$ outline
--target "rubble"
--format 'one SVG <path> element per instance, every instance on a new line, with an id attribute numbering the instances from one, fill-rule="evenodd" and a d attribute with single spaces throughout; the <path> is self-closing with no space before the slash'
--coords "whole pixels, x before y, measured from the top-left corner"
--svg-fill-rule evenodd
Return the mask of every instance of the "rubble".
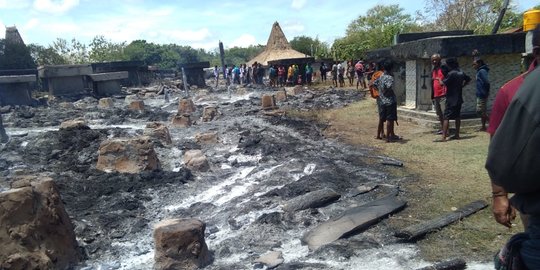
<path id="1" fill-rule="evenodd" d="M 25 177 L 14 184 L 12 189 L 0 193 L 0 229 L 0 241 L 2 245 L 0 252 L 0 269 L 69 269 L 77 264 L 82 257 L 79 251 L 75 236 L 74 229 L 69 217 L 64 208 L 60 195 L 53 179 L 46 177 Z"/>
<path id="2" fill-rule="evenodd" d="M 84 269 L 151 269 L 158 251 L 152 235 L 159 221 L 182 218 L 198 220 L 206 225 L 196 229 L 204 238 L 191 243 L 206 243 L 208 256 L 203 258 L 204 249 L 182 249 L 185 255 L 200 253 L 198 258 L 192 257 L 187 265 L 206 265 L 204 269 L 251 269 L 259 254 L 275 251 L 283 256 L 260 256 L 258 266 L 297 269 L 345 269 L 368 248 L 392 247 L 393 240 L 387 238 L 391 229 L 383 223 L 366 236 L 352 234 L 348 239 L 338 239 L 311 252 L 299 241 L 305 233 L 312 230 L 329 218 L 339 215 L 352 206 L 375 200 L 388 191 L 385 186 L 363 193 L 357 192 L 352 196 L 311 201 L 308 197 L 320 190 L 332 190 L 337 194 L 349 194 L 359 186 L 398 182 L 394 177 L 373 164 L 372 160 L 380 157 L 363 148 L 352 147 L 327 139 L 322 135 L 323 125 L 288 116 L 285 111 L 292 108 L 300 110 L 335 108 L 363 98 L 362 92 L 336 89 L 305 92 L 280 101 L 280 113 L 261 114 L 262 95 L 275 95 L 274 88 L 241 86 L 245 94 L 228 92 L 224 84 L 214 88 L 191 90 L 194 97 L 205 96 L 192 100 L 195 110 L 186 115 L 178 114 L 180 100 L 187 96 L 183 90 L 170 86 L 170 103 L 158 95 L 160 85 L 123 89 L 122 95 L 112 97 L 114 101 L 125 99 L 125 104 L 117 104 L 104 110 L 93 97 L 76 101 L 77 106 L 57 106 L 63 99 L 55 98 L 49 107 L 10 107 L 3 116 L 10 142 L 0 145 L 0 191 L 10 190 L 25 183 L 15 182 L 20 175 L 46 171 L 54 178 L 73 224 L 79 247 L 86 257 L 76 267 Z M 283 212 L 281 206 L 294 202 L 294 198 L 306 198 L 307 209 Z M 127 108 L 131 101 L 144 101 L 145 111 L 132 111 Z M 70 128 L 60 128 L 61 122 L 83 118 L 87 125 L 75 124 Z M 398 262 L 412 268 L 407 257 Z M 295 259 L 281 261 L 282 257 Z M 172 241 L 176 237 L 165 237 Z"/>

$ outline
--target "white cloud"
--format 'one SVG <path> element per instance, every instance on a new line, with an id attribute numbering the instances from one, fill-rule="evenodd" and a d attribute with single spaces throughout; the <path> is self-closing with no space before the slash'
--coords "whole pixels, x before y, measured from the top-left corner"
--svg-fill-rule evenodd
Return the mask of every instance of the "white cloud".
<path id="1" fill-rule="evenodd" d="M 175 8 L 171 7 L 161 7 L 161 8 L 150 10 L 143 11 L 144 14 L 145 12 L 145 15 L 150 17 L 153 16 L 158 16 L 158 17 L 162 16 L 166 16 L 173 15 L 174 11 L 175 13 Z"/>
<path id="2" fill-rule="evenodd" d="M 204 40 L 210 37 L 211 35 L 210 31 L 206 28 L 201 28 L 203 29 L 195 30 L 162 30 L 160 31 L 164 36 L 173 41 L 186 42 L 199 42 Z"/>
<path id="3" fill-rule="evenodd" d="M 230 48 L 235 47 L 247 47 L 251 45 L 257 45 L 256 39 L 253 35 L 247 34 L 242 34 L 242 35 L 234 40 L 229 44 L 224 44 L 225 46 Z"/>
<path id="4" fill-rule="evenodd" d="M 39 28 L 44 32 L 48 32 L 51 37 L 60 38 L 66 39 L 69 40 L 72 38 L 76 37 L 81 33 L 80 29 L 77 25 L 70 23 L 52 22 L 54 23 L 44 23 L 39 25 Z"/>
<path id="5" fill-rule="evenodd" d="M 38 26 L 40 22 L 39 19 L 35 18 L 31 18 L 23 27 L 23 30 L 26 31 L 36 28 L 36 26 Z"/>
<path id="6" fill-rule="evenodd" d="M 293 0 L 291 4 L 291 7 L 294 9 L 300 10 L 301 9 L 306 5 L 307 1 L 308 0 Z"/>
<path id="7" fill-rule="evenodd" d="M 29 6 L 30 4 L 30 0 L 0 0 L 0 9 L 12 9 L 25 8 Z"/>
<path id="8" fill-rule="evenodd" d="M 55 14 L 63 13 L 70 10 L 75 7 L 79 4 L 79 0 L 35 0 L 33 4 L 34 9 L 43 12 Z"/>
<path id="9" fill-rule="evenodd" d="M 2 40 L 5 36 L 5 26 L 1 20 L 0 23 L 0 38 L 2 38 Z"/>
<path id="10" fill-rule="evenodd" d="M 282 28 L 284 32 L 291 34 L 299 34 L 304 32 L 305 28 L 305 27 L 303 24 L 299 23 L 286 23 Z"/>
<path id="11" fill-rule="evenodd" d="M 193 48 L 199 49 L 200 48 L 205 50 L 206 51 L 213 51 L 218 49 L 219 47 L 219 41 L 217 40 L 209 40 L 211 41 L 201 42 L 197 42 L 188 44 Z"/>

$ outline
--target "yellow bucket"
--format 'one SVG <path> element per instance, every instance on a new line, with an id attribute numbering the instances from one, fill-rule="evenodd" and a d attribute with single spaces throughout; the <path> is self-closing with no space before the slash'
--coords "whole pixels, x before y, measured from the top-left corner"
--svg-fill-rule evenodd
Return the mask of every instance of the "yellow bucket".
<path id="1" fill-rule="evenodd" d="M 536 10 L 532 10 L 526 11 L 523 16 L 523 31 L 528 31 L 532 30 L 537 26 L 535 25 L 540 24 L 540 10 Z"/>

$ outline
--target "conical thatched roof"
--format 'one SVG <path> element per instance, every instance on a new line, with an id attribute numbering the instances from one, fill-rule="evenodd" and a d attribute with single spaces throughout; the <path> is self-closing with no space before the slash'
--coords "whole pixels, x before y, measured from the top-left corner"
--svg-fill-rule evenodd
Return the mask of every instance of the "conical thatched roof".
<path id="1" fill-rule="evenodd" d="M 261 63 L 263 65 L 268 65 L 268 62 L 277 60 L 297 58 L 308 57 L 304 54 L 293 49 L 287 40 L 278 22 L 275 22 L 272 27 L 272 30 L 269 37 L 265 50 L 255 57 L 248 62 L 247 65 L 251 65 L 255 62 Z"/>

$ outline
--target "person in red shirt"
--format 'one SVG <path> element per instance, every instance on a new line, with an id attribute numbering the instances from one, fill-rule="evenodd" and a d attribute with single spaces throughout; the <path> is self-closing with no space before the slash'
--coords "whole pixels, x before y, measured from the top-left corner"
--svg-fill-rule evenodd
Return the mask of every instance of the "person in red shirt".
<path id="1" fill-rule="evenodd" d="M 448 72 L 448 70 L 446 66 L 441 65 L 441 57 L 438 53 L 431 56 L 431 61 L 433 66 L 432 73 L 432 80 L 431 84 L 432 92 L 432 101 L 437 115 L 440 122 L 440 129 L 436 134 L 442 134 L 443 124 L 443 118 L 445 109 L 446 97 L 446 86 L 442 82 L 445 78 Z"/>
<path id="2" fill-rule="evenodd" d="M 533 57 L 533 61 L 529 67 L 527 72 L 518 76 L 511 80 L 501 87 L 497 94 L 494 102 L 492 108 L 489 125 L 487 131 L 491 137 L 495 134 L 513 97 L 519 89 L 526 76 L 537 67 L 540 62 L 540 24 L 533 31 L 533 36 L 532 41 L 533 49 L 532 53 Z M 492 211 L 497 222 L 507 227 L 511 227 L 511 221 L 516 217 L 516 211 L 510 204 L 508 197 L 508 192 L 502 187 L 491 182 L 493 198 Z M 527 228 L 528 222 L 528 216 L 522 214 L 521 217 L 524 227 Z"/>

